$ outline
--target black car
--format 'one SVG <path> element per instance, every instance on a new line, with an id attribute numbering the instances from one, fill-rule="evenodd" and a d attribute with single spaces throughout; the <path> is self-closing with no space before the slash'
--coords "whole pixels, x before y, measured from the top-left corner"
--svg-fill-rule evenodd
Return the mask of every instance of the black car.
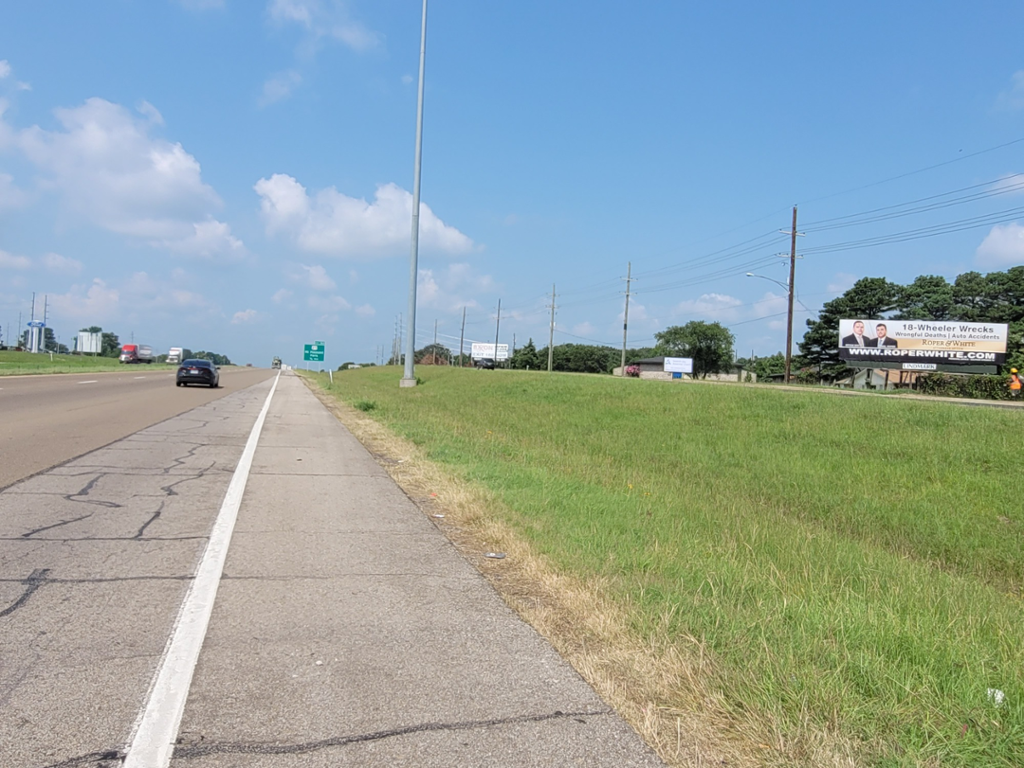
<path id="1" fill-rule="evenodd" d="M 219 369 L 210 361 L 202 359 L 189 359 L 183 361 L 177 370 L 176 377 L 176 385 L 180 387 L 190 384 L 203 384 L 209 387 L 214 388 L 219 386 Z"/>
<path id="2" fill-rule="evenodd" d="M 476 368 L 481 369 L 487 369 L 491 370 L 495 369 L 495 360 L 490 358 L 481 358 L 476 360 L 474 364 Z"/>

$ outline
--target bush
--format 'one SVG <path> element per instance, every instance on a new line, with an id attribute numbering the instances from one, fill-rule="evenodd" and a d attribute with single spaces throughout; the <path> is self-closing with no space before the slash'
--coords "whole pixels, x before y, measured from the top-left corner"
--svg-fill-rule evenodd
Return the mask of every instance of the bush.
<path id="1" fill-rule="evenodd" d="M 951 397 L 998 400 L 1009 400 L 1010 396 L 1007 377 L 994 375 L 956 375 L 935 373 L 921 376 L 918 381 L 918 391 L 922 394 Z"/>

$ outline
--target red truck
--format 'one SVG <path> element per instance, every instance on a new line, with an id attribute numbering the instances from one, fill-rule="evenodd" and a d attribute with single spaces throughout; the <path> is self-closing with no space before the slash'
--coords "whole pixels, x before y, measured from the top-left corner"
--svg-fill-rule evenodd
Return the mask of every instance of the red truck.
<path id="1" fill-rule="evenodd" d="M 121 363 L 137 364 L 144 363 L 152 363 L 154 359 L 152 350 L 149 346 L 134 344 L 124 344 L 121 349 L 121 353 L 119 359 Z"/>

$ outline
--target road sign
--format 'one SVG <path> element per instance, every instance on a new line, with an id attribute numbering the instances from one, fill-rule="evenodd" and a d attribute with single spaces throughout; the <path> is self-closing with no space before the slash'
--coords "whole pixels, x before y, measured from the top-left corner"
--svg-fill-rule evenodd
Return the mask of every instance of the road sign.
<path id="1" fill-rule="evenodd" d="M 304 361 L 315 362 L 324 362 L 325 346 L 319 342 L 317 343 L 304 345 Z"/>

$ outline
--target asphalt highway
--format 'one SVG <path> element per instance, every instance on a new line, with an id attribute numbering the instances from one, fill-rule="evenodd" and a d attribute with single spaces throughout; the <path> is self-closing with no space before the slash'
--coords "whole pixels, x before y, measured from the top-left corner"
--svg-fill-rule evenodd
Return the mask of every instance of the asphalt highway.
<path id="1" fill-rule="evenodd" d="M 175 387 L 174 371 L 152 369 L 145 366 L 127 366 L 117 372 L 0 377 L 0 489 L 162 421 L 270 378 L 278 372 L 269 369 L 221 367 L 220 388 Z"/>

